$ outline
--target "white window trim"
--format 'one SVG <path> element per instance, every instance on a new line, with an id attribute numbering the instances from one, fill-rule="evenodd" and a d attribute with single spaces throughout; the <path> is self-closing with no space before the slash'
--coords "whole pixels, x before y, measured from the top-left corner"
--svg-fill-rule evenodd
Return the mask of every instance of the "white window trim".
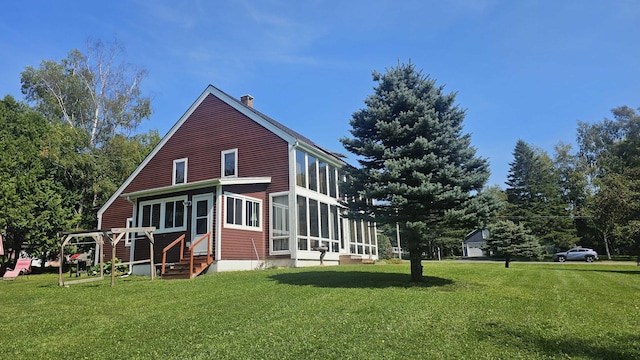
<path id="1" fill-rule="evenodd" d="M 274 213 L 270 207 L 269 215 L 270 213 L 269 230 L 269 247 L 270 255 L 274 255 L 291 254 L 291 250 L 292 244 L 291 240 L 292 232 L 291 215 L 288 220 L 289 225 L 289 234 L 288 238 L 289 244 L 289 250 L 273 250 L 273 232 L 274 218 L 273 220 Z M 278 193 L 271 193 L 269 200 L 269 206 L 273 206 L 273 198 L 285 195 L 289 197 L 291 196 L 289 192 L 282 192 Z M 290 203 L 288 201 L 287 207 L 290 215 L 291 214 Z M 297 246 L 297 243 L 294 244 Z"/>
<path id="2" fill-rule="evenodd" d="M 125 236 L 125 246 L 131 246 L 132 238 L 132 237 L 130 232 L 127 232 Z M 133 223 L 134 219 L 133 217 L 130 217 L 126 219 L 126 226 L 124 226 L 128 229 L 132 227 L 133 227 Z"/>
<path id="3" fill-rule="evenodd" d="M 225 228 L 253 231 L 261 232 L 263 228 L 264 220 L 264 214 L 263 203 L 261 199 L 245 196 L 233 193 L 225 192 L 223 200 L 225 205 L 224 214 L 223 213 L 224 218 L 223 223 Z M 227 223 L 227 198 L 229 197 L 242 200 L 242 225 L 232 224 Z M 257 202 L 259 205 L 260 212 L 259 217 L 259 227 L 247 226 L 246 212 L 246 201 Z"/>
<path id="4" fill-rule="evenodd" d="M 175 202 L 179 201 L 186 202 L 188 198 L 185 194 L 184 196 L 180 196 L 174 197 L 143 201 L 139 203 L 138 224 L 142 224 L 143 211 L 142 210 L 144 206 L 149 205 L 160 204 L 160 219 L 159 226 L 154 233 L 162 233 L 183 232 L 187 230 L 187 206 L 185 206 L 184 213 L 183 227 L 164 228 L 165 210 L 166 212 L 165 205 L 168 202 Z"/>
<path id="5" fill-rule="evenodd" d="M 236 148 L 234 149 L 226 150 L 221 152 L 221 177 L 224 178 L 231 178 L 238 177 L 238 149 Z M 234 175 L 225 175 L 225 154 L 235 153 Z"/>
<path id="6" fill-rule="evenodd" d="M 188 158 L 184 158 L 180 159 L 177 159 L 173 160 L 172 180 L 172 184 L 175 185 L 179 185 L 177 184 L 176 183 L 176 167 L 177 163 L 184 162 L 184 182 L 186 185 L 187 181 L 187 176 L 188 170 L 187 172 L 188 166 Z"/>

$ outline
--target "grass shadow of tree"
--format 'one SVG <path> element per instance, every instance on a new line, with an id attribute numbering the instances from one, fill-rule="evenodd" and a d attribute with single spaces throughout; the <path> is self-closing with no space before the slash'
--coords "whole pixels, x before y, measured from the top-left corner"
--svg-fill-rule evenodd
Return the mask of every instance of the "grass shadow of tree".
<path id="1" fill-rule="evenodd" d="M 611 269 L 595 268 L 591 269 L 581 268 L 550 268 L 550 270 L 559 271 L 568 271 L 591 272 L 615 273 L 616 273 L 628 275 L 638 275 L 640 274 L 640 270 L 627 270 Z"/>
<path id="2" fill-rule="evenodd" d="M 436 277 L 425 276 L 423 283 L 412 283 L 408 274 L 404 273 L 371 272 L 363 271 L 303 271 L 305 272 L 285 273 L 271 275 L 270 278 L 281 284 L 322 287 L 327 288 L 388 288 L 393 287 L 404 288 L 415 287 L 419 288 L 442 287 L 454 284 L 453 280 Z"/>
<path id="3" fill-rule="evenodd" d="M 572 358 L 576 357 L 594 359 L 607 359 L 628 360 L 640 358 L 640 348 L 638 344 L 640 340 L 640 335 L 634 334 L 623 334 L 599 341 L 582 337 L 562 335 L 561 337 L 546 337 L 529 329 L 516 326 L 491 322 L 477 325 L 476 332 L 480 339 L 492 342 L 496 346 L 502 346 L 536 353 L 538 357 L 542 354 L 551 358 L 559 357 L 566 358 Z M 620 346 L 620 344 L 628 344 L 628 346 Z"/>

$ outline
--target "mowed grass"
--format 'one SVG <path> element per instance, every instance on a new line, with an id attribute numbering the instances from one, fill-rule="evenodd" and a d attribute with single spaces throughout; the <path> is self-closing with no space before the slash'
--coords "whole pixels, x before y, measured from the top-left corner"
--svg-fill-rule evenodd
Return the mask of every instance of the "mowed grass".
<path id="1" fill-rule="evenodd" d="M 0 319 L 3 329 L 0 339 L 0 359 L 215 359 L 601 359 L 640 359 L 640 268 L 633 265 L 512 263 L 508 270 L 500 263 L 446 262 L 424 262 L 425 286 L 410 285 L 408 265 L 372 265 L 269 270 L 205 275 L 192 280 L 165 281 L 133 276 L 116 280 L 115 288 L 111 288 L 109 280 L 63 287 L 57 286 L 57 274 L 34 275 L 0 283 Z"/>

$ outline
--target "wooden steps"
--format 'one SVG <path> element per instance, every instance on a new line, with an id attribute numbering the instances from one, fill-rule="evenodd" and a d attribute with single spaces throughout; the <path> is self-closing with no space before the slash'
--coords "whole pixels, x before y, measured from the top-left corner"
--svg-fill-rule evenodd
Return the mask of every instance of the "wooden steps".
<path id="1" fill-rule="evenodd" d="M 367 258 L 363 258 L 362 256 L 358 255 L 340 255 L 339 260 L 339 264 L 342 265 L 346 265 L 367 264 L 374 264 L 375 262 L 374 260 Z"/>
<path id="2" fill-rule="evenodd" d="M 190 260 L 190 256 L 187 251 L 183 258 L 177 263 L 169 265 L 169 263 L 165 269 L 165 273 L 162 275 L 162 279 L 166 280 L 183 279 L 187 279 L 194 278 L 200 274 L 205 271 L 210 264 L 208 261 L 207 256 L 194 256 L 193 265 L 193 272 L 189 272 Z"/>

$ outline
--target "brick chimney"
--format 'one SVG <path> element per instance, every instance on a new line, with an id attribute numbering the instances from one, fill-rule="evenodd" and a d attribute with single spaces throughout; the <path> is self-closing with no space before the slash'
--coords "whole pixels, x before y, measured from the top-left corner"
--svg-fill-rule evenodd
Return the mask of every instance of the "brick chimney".
<path id="1" fill-rule="evenodd" d="M 249 107 L 253 108 L 253 103 L 254 97 L 248 94 L 240 97 L 241 103 Z"/>

